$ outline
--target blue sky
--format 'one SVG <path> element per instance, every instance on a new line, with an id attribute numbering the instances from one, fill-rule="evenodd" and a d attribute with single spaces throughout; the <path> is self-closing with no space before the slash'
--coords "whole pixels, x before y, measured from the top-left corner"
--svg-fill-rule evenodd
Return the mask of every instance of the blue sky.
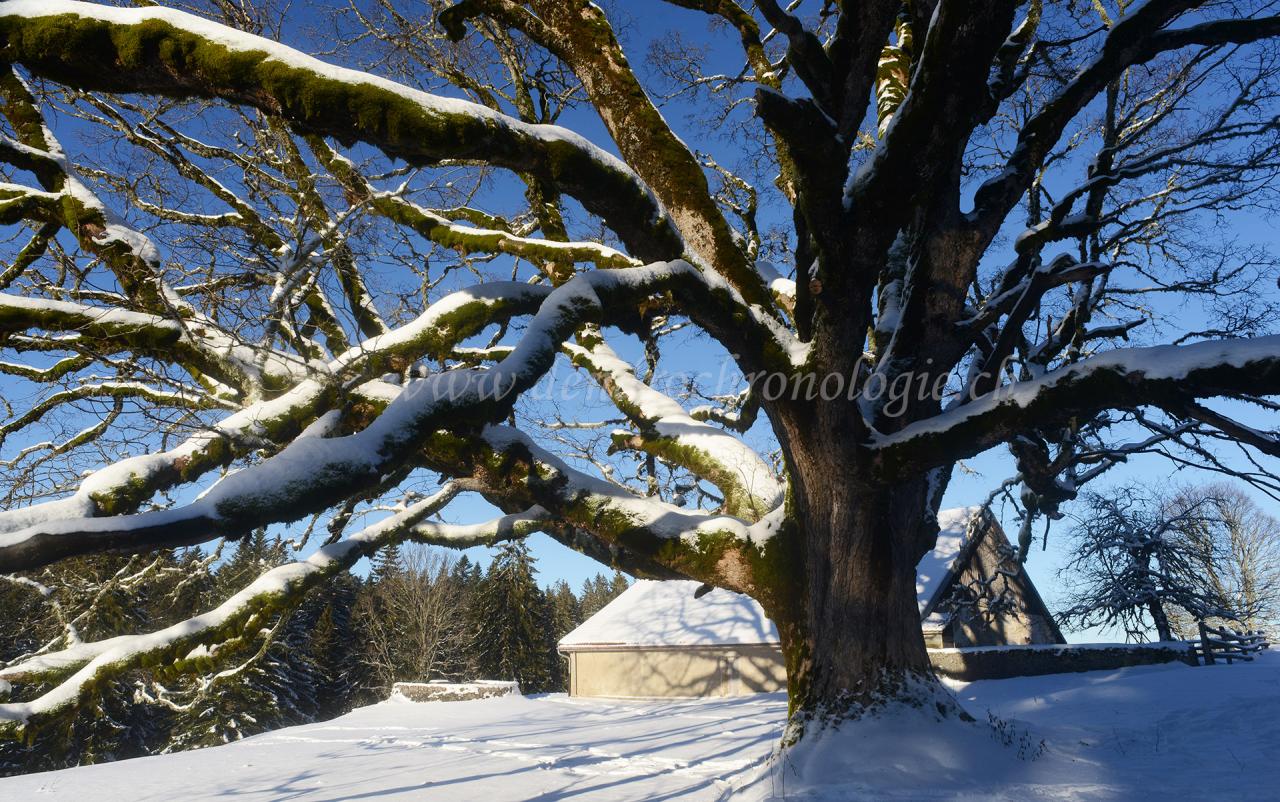
<path id="1" fill-rule="evenodd" d="M 724 27 L 709 26 L 704 15 L 660 3 L 644 4 L 644 13 L 635 13 L 633 5 L 617 2 L 607 4 L 613 17 L 623 21 L 622 38 L 632 64 L 644 75 L 652 74 L 646 55 L 653 40 L 672 40 L 672 35 L 709 47 L 710 68 L 735 73 L 740 65 L 736 40 Z M 947 507 L 981 503 L 998 483 L 1013 473 L 1012 464 L 1001 448 L 966 461 L 964 470 L 955 472 L 944 503 Z M 743 145 L 723 132 L 708 132 L 690 123 L 690 118 L 706 116 L 701 104 L 679 101 L 663 105 L 663 113 L 683 139 L 730 167 L 742 159 Z M 714 384 L 734 373 L 722 352 L 707 340 L 690 335 L 664 353 L 664 368 L 669 374 L 698 373 Z M 607 569 L 539 534 L 531 540 L 543 584 L 562 579 L 578 588 L 585 579 Z M 1065 589 L 1056 572 L 1063 560 L 1065 521 L 1056 525 L 1046 551 L 1041 552 L 1038 539 L 1029 559 L 1027 568 L 1052 605 Z M 1111 472 L 1100 485 L 1136 481 L 1155 486 L 1205 481 L 1212 478 L 1174 472 L 1172 465 L 1152 457 L 1139 457 Z M 1263 213 L 1239 212 L 1230 217 L 1230 229 L 1240 240 L 1276 246 L 1274 223 Z M 589 110 L 566 113 L 560 122 L 612 150 L 602 124 Z M 492 516 L 496 510 L 474 496 L 465 496 L 447 510 L 444 518 L 453 521 L 475 521 Z M 761 227 L 789 221 L 791 211 L 780 204 L 767 202 L 761 209 Z M 287 29 L 286 40 L 299 45 L 307 39 L 306 24 L 315 20 L 295 11 L 294 26 Z M 503 205 L 519 206 L 519 197 L 510 187 L 497 190 L 494 199 Z M 1269 430 L 1276 423 L 1251 410 L 1243 418 L 1245 423 Z M 771 440 L 763 421 L 751 432 L 751 439 L 767 448 Z M 636 359 L 640 353 L 634 340 L 618 346 L 625 357 Z M 1280 515 L 1280 506 L 1253 494 L 1265 509 Z M 13 386 L 0 376 L 0 391 L 8 394 Z M 5 443 L 5 458 L 22 443 Z M 484 549 L 471 550 L 473 558 L 486 560 Z M 1006 529 L 1016 533 L 1016 522 L 1006 521 Z M 587 415 L 590 409 L 571 410 Z"/>

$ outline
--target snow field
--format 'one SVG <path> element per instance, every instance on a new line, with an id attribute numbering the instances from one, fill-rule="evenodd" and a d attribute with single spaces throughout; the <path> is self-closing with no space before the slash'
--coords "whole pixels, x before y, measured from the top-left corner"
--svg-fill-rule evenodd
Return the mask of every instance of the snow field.
<path id="1" fill-rule="evenodd" d="M 926 711 L 914 710 L 845 726 L 777 760 L 771 759 L 786 713 L 782 695 L 683 701 L 615 701 L 551 695 L 450 703 L 389 702 L 359 709 L 335 720 L 279 730 L 222 747 L 0 780 L 0 799 L 25 800 L 342 800 L 678 800 L 1089 800 L 1201 799 L 1268 800 L 1280 798 L 1280 654 L 1267 651 L 1255 663 L 1191 668 L 1177 664 L 949 685 L 978 723 L 935 723 Z"/>

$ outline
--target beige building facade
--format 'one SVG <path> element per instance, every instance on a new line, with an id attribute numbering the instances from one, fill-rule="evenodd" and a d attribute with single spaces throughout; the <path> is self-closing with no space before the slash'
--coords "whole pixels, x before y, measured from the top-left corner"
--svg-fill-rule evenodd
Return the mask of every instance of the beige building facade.
<path id="1" fill-rule="evenodd" d="M 754 644 L 729 647 L 689 647 L 583 648 L 566 651 L 570 667 L 570 695 L 577 696 L 621 698 L 698 698 L 735 696 L 783 690 L 786 684 L 786 672 L 778 644 Z"/>

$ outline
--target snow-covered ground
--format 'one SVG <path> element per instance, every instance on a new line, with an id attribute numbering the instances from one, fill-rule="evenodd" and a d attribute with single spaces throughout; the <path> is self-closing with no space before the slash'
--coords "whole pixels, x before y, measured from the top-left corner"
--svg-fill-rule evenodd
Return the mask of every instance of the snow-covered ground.
<path id="1" fill-rule="evenodd" d="M 1128 800 L 1169 798 L 1280 799 L 1280 653 L 1267 653 L 1255 664 L 1190 668 L 1179 664 L 953 685 L 966 708 L 984 721 L 979 725 L 924 723 L 911 714 L 847 727 L 781 764 L 768 761 L 786 708 L 781 696 L 685 702 L 611 702 L 554 696 L 421 704 L 396 701 L 364 708 L 332 721 L 276 731 L 224 747 L 0 780 L 0 799 L 151 800 L 234 798 L 240 800 L 321 800 L 380 799 L 474 800 L 579 799 L 622 800 L 748 798 L 778 795 L 790 799 Z M 989 712 L 1008 721 L 999 740 L 985 721 Z"/>
<path id="2" fill-rule="evenodd" d="M 615 703 L 553 695 L 533 698 L 511 697 L 465 702 L 389 702 L 362 708 L 330 721 L 274 731 L 222 747 L 0 780 L 0 800 L 68 799 L 77 802 L 117 800 L 303 800 L 310 802 L 362 799 L 500 802 L 534 799 L 634 800 L 655 799 L 716 800 L 730 788 L 725 779 L 736 777 L 768 757 L 787 707 L 782 694 L 725 701 Z"/>
<path id="3" fill-rule="evenodd" d="M 922 710 L 842 729 L 768 770 L 742 799 L 832 800 L 1155 800 L 1173 799 L 1280 800 L 1280 653 L 1267 652 L 1254 663 L 1191 667 L 1179 663 L 1105 671 L 950 684 L 964 707 L 981 720 L 979 725 L 954 722 L 938 726 Z M 1003 734 L 986 722 L 990 713 L 1003 720 Z"/>

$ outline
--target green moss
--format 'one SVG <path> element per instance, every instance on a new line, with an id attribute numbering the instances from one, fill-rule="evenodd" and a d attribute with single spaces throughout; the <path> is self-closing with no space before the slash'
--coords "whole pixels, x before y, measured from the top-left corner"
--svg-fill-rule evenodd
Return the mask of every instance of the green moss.
<path id="1" fill-rule="evenodd" d="M 768 499 L 754 497 L 749 493 L 738 472 L 716 460 L 700 449 L 684 444 L 673 438 L 646 435 L 641 437 L 643 450 L 668 462 L 686 468 L 695 475 L 714 484 L 724 494 L 724 513 L 747 520 L 755 520 L 769 511 Z M 624 413 L 631 414 L 622 404 L 618 404 Z"/>

